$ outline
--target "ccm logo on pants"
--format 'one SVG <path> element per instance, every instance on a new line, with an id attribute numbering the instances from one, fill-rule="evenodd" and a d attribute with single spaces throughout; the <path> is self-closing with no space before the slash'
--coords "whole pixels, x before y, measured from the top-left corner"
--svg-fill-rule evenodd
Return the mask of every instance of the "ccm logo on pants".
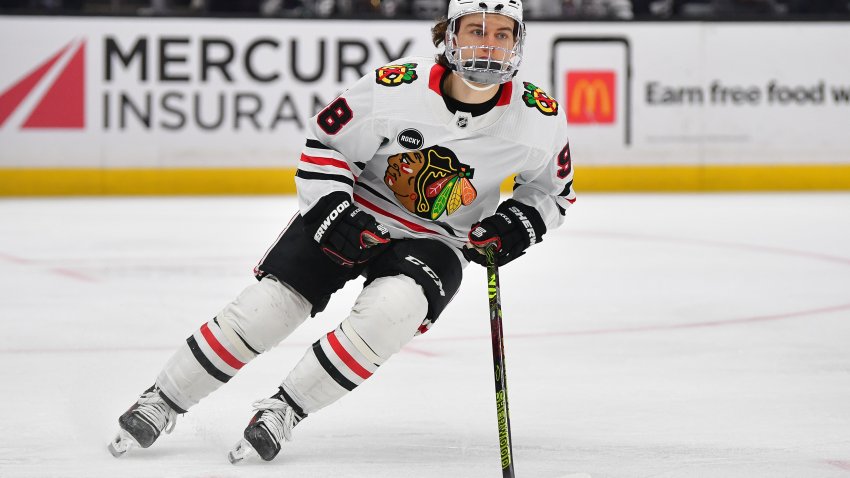
<path id="1" fill-rule="evenodd" d="M 415 257 L 408 255 L 404 259 L 422 268 L 425 273 L 432 279 L 433 279 L 439 290 L 441 296 L 445 297 L 445 293 L 440 278 L 436 274 L 430 267 L 420 260 Z"/>

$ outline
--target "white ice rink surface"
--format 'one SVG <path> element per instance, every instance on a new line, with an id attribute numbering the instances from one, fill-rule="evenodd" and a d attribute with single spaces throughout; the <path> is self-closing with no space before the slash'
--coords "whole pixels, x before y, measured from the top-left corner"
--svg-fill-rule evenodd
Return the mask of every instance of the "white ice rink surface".
<path id="1" fill-rule="evenodd" d="M 596 478 L 741 477 L 850 477 L 850 194 L 678 195 L 583 195 L 569 212 L 566 224 L 501 273 L 510 406 L 517 478 L 554 478 L 582 471 Z M 106 450 L 120 415 L 153 380 L 174 349 L 253 280 L 251 270 L 295 210 L 295 199 L 226 197 L 0 200 L 0 467 L 1 477 L 201 477 L 367 477 L 371 478 L 498 477 L 500 472 L 484 269 L 471 265 L 458 296 L 430 332 L 414 341 L 355 392 L 304 421 L 277 461 L 233 466 L 225 458 L 252 414 L 251 401 L 269 396 L 311 343 L 343 320 L 359 289 L 353 283 L 277 349 L 256 359 L 233 380 L 178 420 L 176 429 L 151 447 L 115 460 Z"/>

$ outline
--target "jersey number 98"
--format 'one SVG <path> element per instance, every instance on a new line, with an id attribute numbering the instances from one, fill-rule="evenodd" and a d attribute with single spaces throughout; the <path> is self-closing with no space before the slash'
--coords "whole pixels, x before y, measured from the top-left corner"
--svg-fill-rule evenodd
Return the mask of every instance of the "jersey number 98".
<path id="1" fill-rule="evenodd" d="M 323 110 L 317 117 L 317 122 L 320 128 L 326 133 L 330 135 L 336 135 L 353 117 L 353 113 L 343 97 L 338 98 Z"/>

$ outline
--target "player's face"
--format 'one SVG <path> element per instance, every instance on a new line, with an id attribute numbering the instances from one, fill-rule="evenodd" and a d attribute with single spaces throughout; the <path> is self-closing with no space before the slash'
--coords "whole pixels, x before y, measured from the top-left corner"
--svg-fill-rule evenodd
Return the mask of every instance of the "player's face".
<path id="1" fill-rule="evenodd" d="M 412 151 L 393 155 L 388 158 L 388 166 L 386 170 L 384 180 L 387 185 L 406 208 L 411 211 L 415 211 L 415 203 L 418 198 L 416 191 L 416 180 L 417 174 L 421 171 L 425 161 L 423 153 L 419 151 Z"/>
<path id="2" fill-rule="evenodd" d="M 490 59 L 501 62 L 506 60 L 508 53 L 513 47 L 516 41 L 514 34 L 515 21 L 508 17 L 497 14 L 476 13 L 464 16 L 459 19 L 459 29 L 457 34 L 458 46 L 480 46 L 484 48 L 465 49 L 461 50 L 461 58 L 467 60 L 475 58 L 480 59 Z"/>

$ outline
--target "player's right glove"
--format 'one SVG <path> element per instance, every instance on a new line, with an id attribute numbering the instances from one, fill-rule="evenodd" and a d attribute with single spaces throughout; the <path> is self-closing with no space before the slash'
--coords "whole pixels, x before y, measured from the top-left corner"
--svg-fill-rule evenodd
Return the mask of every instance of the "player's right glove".
<path id="1" fill-rule="evenodd" d="M 542 237 L 546 230 L 545 224 L 539 212 L 534 208 L 513 199 L 508 199 L 499 205 L 496 214 L 485 218 L 480 222 L 473 225 L 468 236 L 469 243 L 474 249 L 464 248 L 463 253 L 467 260 L 486 266 L 486 260 L 483 250 L 492 245 L 496 245 L 496 263 L 500 266 L 508 263 L 524 254 L 527 248 L 542 241 Z"/>
<path id="2" fill-rule="evenodd" d="M 389 242 L 390 238 L 389 230 L 385 225 L 378 223 L 374 217 L 357 207 L 348 193 L 337 191 L 321 198 L 304 217 L 304 226 L 307 233 L 316 241 L 327 256 L 342 266 L 349 267 L 366 262 L 383 250 L 380 246 Z"/>

